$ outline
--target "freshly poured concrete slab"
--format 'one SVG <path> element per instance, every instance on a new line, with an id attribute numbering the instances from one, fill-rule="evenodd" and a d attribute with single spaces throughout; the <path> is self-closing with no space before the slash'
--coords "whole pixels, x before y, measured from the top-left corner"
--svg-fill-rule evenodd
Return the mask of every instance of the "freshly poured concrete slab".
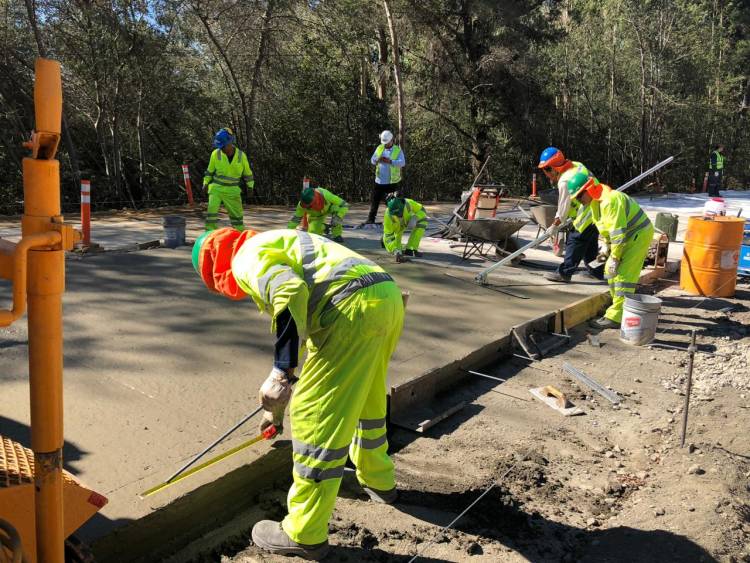
<path id="1" fill-rule="evenodd" d="M 83 529 L 84 536 L 94 538 L 168 503 L 187 492 L 267 453 L 272 445 L 265 442 L 143 501 L 137 494 L 161 481 L 257 405 L 257 390 L 271 366 L 272 340 L 267 317 L 261 317 L 250 300 L 235 304 L 204 290 L 191 267 L 189 247 L 135 252 L 116 252 L 68 258 L 65 303 L 65 467 L 111 500 L 102 513 Z M 604 287 L 593 282 L 563 286 L 543 281 L 540 271 L 506 267 L 490 280 L 498 287 L 529 298 L 514 297 L 474 285 L 471 279 L 487 263 L 481 260 L 462 262 L 445 241 L 424 241 L 425 259 L 397 265 L 379 246 L 377 231 L 346 231 L 349 245 L 383 265 L 410 295 L 405 331 L 390 368 L 389 383 L 395 386 L 451 362 L 507 333 L 511 326 L 562 307 Z M 0 433 L 28 444 L 27 326 L 23 320 L 8 329 L 0 329 Z M 220 452 L 257 434 L 255 420 L 219 447 Z M 269 212 L 257 226 L 283 226 L 289 213 Z M 8 284 L 0 283 L 0 307 L 7 306 Z M 198 218 L 189 222 L 189 229 L 200 229 Z"/>

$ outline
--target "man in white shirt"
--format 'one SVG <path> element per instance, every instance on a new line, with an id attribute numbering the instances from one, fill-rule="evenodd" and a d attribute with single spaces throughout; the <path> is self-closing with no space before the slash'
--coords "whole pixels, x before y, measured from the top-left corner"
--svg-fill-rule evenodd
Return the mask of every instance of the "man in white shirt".
<path id="1" fill-rule="evenodd" d="M 401 148 L 393 142 L 394 137 L 392 131 L 386 130 L 379 135 L 381 143 L 376 149 L 371 158 L 371 162 L 376 168 L 375 186 L 372 193 L 368 218 L 365 224 L 374 224 L 380 203 L 390 193 L 401 191 L 401 181 L 402 177 L 401 170 L 405 165 L 405 155 Z"/>

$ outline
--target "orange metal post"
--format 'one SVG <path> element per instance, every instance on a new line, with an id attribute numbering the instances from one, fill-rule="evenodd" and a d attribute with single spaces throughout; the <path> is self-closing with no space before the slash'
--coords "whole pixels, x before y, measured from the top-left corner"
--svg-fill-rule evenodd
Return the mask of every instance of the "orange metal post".
<path id="1" fill-rule="evenodd" d="M 707 171 L 704 176 L 702 191 L 703 193 L 707 192 L 708 176 L 709 173 Z"/>
<path id="2" fill-rule="evenodd" d="M 89 247 L 91 244 L 91 226 L 90 222 L 91 218 L 90 211 L 90 204 L 91 200 L 90 198 L 91 186 L 89 180 L 81 180 L 81 222 L 83 237 L 82 242 L 84 247 Z"/>
<path id="3" fill-rule="evenodd" d="M 534 198 L 538 197 L 537 194 L 537 178 L 536 173 L 532 173 L 532 190 L 531 197 Z"/>
<path id="4" fill-rule="evenodd" d="M 37 550 L 39 561 L 46 563 L 64 563 L 64 553 L 62 458 L 63 436 L 62 365 L 62 295 L 64 288 L 64 250 L 57 244 L 54 248 L 31 250 L 28 255 L 28 318 L 31 419 L 31 439 L 35 462 L 35 505 Z M 60 63 L 37 58 L 35 92 L 36 131 L 32 145 L 33 157 L 23 159 L 24 211 L 22 222 L 22 237 L 50 232 L 52 223 L 61 223 L 59 164 L 54 158 L 60 134 L 62 103 Z"/>
<path id="5" fill-rule="evenodd" d="M 183 164 L 182 169 L 185 187 L 188 199 L 189 206 L 194 206 L 194 202 L 190 177 L 189 168 L 188 164 Z"/>

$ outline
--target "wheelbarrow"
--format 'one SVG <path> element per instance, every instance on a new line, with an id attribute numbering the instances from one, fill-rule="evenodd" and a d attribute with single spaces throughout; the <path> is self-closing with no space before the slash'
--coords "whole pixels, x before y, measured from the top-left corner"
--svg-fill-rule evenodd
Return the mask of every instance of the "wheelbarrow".
<path id="1" fill-rule="evenodd" d="M 470 220 L 461 218 L 457 219 L 459 235 L 463 240 L 462 259 L 466 260 L 475 255 L 479 255 L 487 259 L 493 259 L 488 254 L 489 249 L 494 248 L 496 257 L 500 258 L 518 249 L 517 245 L 511 237 L 529 222 L 525 219 L 516 217 L 496 217 L 492 218 Z"/>

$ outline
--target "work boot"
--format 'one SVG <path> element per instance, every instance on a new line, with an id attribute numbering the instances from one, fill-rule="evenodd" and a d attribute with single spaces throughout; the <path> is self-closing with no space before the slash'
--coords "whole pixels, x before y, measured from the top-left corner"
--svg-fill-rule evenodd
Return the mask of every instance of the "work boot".
<path id="1" fill-rule="evenodd" d="M 424 254 L 417 250 L 413 249 L 406 249 L 404 253 L 407 256 L 411 256 L 416 257 L 418 258 L 424 256 L 422 255 Z"/>
<path id="2" fill-rule="evenodd" d="M 561 282 L 567 283 L 571 281 L 571 276 L 565 276 L 561 275 L 558 271 L 548 272 L 550 273 L 545 274 L 544 278 L 550 281 Z"/>
<path id="3" fill-rule="evenodd" d="M 330 547 L 327 541 L 317 544 L 311 545 L 299 544 L 290 539 L 281 526 L 280 522 L 269 520 L 262 520 L 254 525 L 252 531 L 252 540 L 257 546 L 265 551 L 275 554 L 284 555 L 293 555 L 308 560 L 320 561 L 328 552 Z"/>
<path id="4" fill-rule="evenodd" d="M 399 495 L 398 491 L 395 487 L 390 490 L 384 491 L 368 487 L 363 485 L 362 488 L 368 495 L 372 501 L 383 504 L 394 504 L 398 499 Z"/>
<path id="5" fill-rule="evenodd" d="M 592 328 L 601 329 L 605 329 L 620 328 L 620 323 L 612 320 L 606 317 L 602 316 L 601 318 L 594 320 L 590 321 L 589 324 Z"/>

